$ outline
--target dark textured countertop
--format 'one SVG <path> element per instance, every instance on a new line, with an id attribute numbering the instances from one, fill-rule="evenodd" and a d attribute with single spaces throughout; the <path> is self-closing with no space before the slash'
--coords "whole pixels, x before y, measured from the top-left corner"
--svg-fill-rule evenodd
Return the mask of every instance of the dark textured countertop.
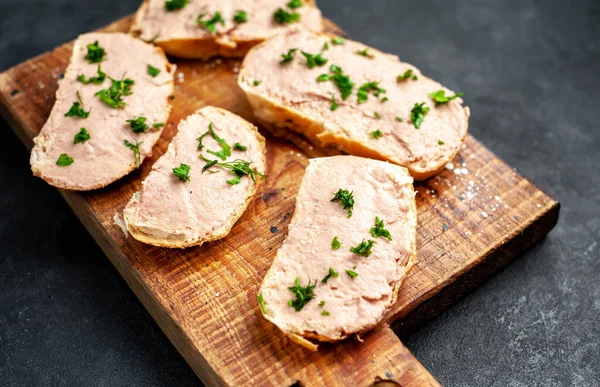
<path id="1" fill-rule="evenodd" d="M 427 324 L 405 342 L 420 361 L 446 386 L 583 386 L 600 384 L 600 139 L 600 3 L 596 0 L 565 1 L 534 0 L 407 1 L 392 0 L 319 0 L 323 12 L 356 39 L 396 55 L 453 89 L 465 92 L 465 101 L 471 108 L 470 132 L 489 148 L 562 203 L 561 220 L 549 236 L 469 296 Z M 0 120 L 0 386 L 53 385 L 150 386 L 191 385 L 201 384 L 55 190 L 30 174 L 27 152 L 4 121 Z M 142 0 L 0 0 L 0 71 L 134 11 Z"/>

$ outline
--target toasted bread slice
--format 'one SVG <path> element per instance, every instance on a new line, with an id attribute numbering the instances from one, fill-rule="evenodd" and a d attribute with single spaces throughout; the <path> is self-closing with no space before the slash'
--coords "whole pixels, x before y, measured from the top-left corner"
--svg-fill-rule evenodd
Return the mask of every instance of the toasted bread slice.
<path id="1" fill-rule="evenodd" d="M 173 139 L 166 153 L 154 164 L 150 173 L 142 183 L 142 189 L 133 196 L 124 210 L 124 219 L 127 229 L 136 240 L 152 245 L 174 248 L 183 248 L 198 245 L 225 237 L 239 218 L 243 214 L 254 195 L 265 171 L 265 140 L 258 132 L 256 127 L 238 116 L 220 108 L 206 107 L 197 111 L 179 123 L 177 135 Z M 223 163 L 233 163 L 242 161 L 250 162 L 246 169 L 247 174 L 240 173 L 236 176 L 231 170 L 219 165 Z M 225 140 L 230 151 L 229 156 L 218 140 Z M 205 170 L 209 159 L 219 163 Z M 216 153 L 227 159 L 222 160 Z M 189 167 L 186 173 L 184 165 Z"/>
<path id="2" fill-rule="evenodd" d="M 317 8 L 314 0 L 303 0 L 300 8 L 290 8 L 287 4 L 290 0 L 219 0 L 193 0 L 176 10 L 169 11 L 164 0 L 145 0 L 135 16 L 131 31 L 145 41 L 151 41 L 165 50 L 168 54 L 182 58 L 205 59 L 216 56 L 233 57 L 242 57 L 255 45 L 270 37 L 290 29 L 301 27 L 320 32 L 324 29 L 321 13 Z M 290 15 L 298 14 L 298 21 L 276 22 L 275 13 L 280 9 Z M 201 14 L 200 21 L 209 24 L 198 24 L 198 19 Z"/>
<path id="3" fill-rule="evenodd" d="M 318 348 L 313 341 L 333 342 L 368 331 L 381 321 L 397 297 L 400 285 L 416 260 L 416 211 L 413 181 L 405 168 L 385 162 L 351 156 L 335 156 L 311 159 L 300 186 L 288 235 L 265 277 L 260 290 L 259 299 L 263 315 L 296 342 L 312 350 Z M 307 295 L 306 286 L 314 286 L 311 292 L 312 298 Z M 304 289 L 301 297 L 297 295 L 298 285 Z"/>
<path id="4" fill-rule="evenodd" d="M 56 94 L 56 101 L 47 121 L 35 139 L 30 160 L 33 173 L 54 186 L 70 190 L 90 190 L 103 187 L 130 173 L 152 152 L 152 148 L 159 138 L 171 111 L 171 96 L 173 92 L 173 74 L 176 66 L 170 64 L 161 49 L 122 33 L 91 33 L 80 36 L 75 42 L 71 59 Z M 118 84 L 120 97 L 112 94 L 114 104 L 120 99 L 121 106 L 112 106 L 102 101 L 99 92 L 108 90 L 113 83 L 112 78 L 116 80 L 129 79 L 133 81 L 133 85 Z M 146 118 L 133 132 L 130 121 L 140 117 Z M 152 77 L 148 72 L 148 64 L 160 72 Z M 88 45 L 92 45 L 92 56 L 88 56 Z M 126 146 L 125 139 L 132 145 Z M 112 98 L 108 92 L 105 97 Z"/>
<path id="5" fill-rule="evenodd" d="M 268 127 L 285 128 L 301 133 L 319 147 L 335 147 L 349 154 L 387 161 L 406 167 L 415 179 L 421 180 L 436 174 L 456 155 L 467 133 L 469 109 L 463 106 L 459 97 L 439 105 L 428 95 L 442 89 L 447 97 L 455 94 L 440 84 L 424 76 L 413 66 L 400 62 L 398 58 L 350 40 L 341 41 L 326 35 L 297 30 L 277 36 L 253 48 L 244 59 L 238 78 L 239 85 L 244 90 L 258 120 Z M 414 110 L 417 103 L 425 111 L 421 120 L 417 120 L 418 107 Z M 286 54 L 290 60 L 282 61 L 282 54 Z"/>

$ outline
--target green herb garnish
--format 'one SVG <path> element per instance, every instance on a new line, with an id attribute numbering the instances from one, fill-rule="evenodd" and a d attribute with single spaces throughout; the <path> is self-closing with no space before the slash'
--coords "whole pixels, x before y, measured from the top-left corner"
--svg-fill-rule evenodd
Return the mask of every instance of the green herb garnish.
<path id="1" fill-rule="evenodd" d="M 371 250 L 374 244 L 374 240 L 369 240 L 366 242 L 363 240 L 359 245 L 350 248 L 350 251 L 356 254 L 366 257 L 368 257 L 372 252 Z"/>
<path id="2" fill-rule="evenodd" d="M 98 65 L 97 72 L 98 75 L 95 77 L 90 77 L 89 79 L 84 75 L 82 74 L 77 76 L 77 80 L 87 85 L 88 84 L 90 83 L 99 84 L 103 83 L 106 78 L 107 74 L 102 71 L 100 65 Z"/>
<path id="3" fill-rule="evenodd" d="M 411 123 L 412 121 L 415 127 L 415 128 L 419 129 L 425 116 L 430 109 L 429 107 L 425 105 L 425 101 L 421 103 L 415 103 L 415 104 L 411 111 L 410 117 Z"/>
<path id="4" fill-rule="evenodd" d="M 357 94 L 358 99 L 358 103 L 363 103 L 367 101 L 368 97 L 368 93 L 372 91 L 375 95 L 379 95 L 380 93 L 384 93 L 387 91 L 384 89 L 379 87 L 379 82 L 369 82 L 360 86 L 359 90 Z"/>
<path id="5" fill-rule="evenodd" d="M 399 82 L 410 79 L 415 80 L 419 79 L 418 78 L 416 74 L 415 75 L 412 69 L 407 69 L 402 75 L 398 75 L 396 79 L 397 81 L 398 82 Z"/>
<path id="6" fill-rule="evenodd" d="M 375 110 L 374 115 L 377 119 L 381 119 L 381 115 L 377 112 Z"/>
<path id="7" fill-rule="evenodd" d="M 375 226 L 370 229 L 371 235 L 375 238 L 379 237 L 383 237 L 387 239 L 391 242 L 392 238 L 389 231 L 384 228 L 384 225 L 383 220 L 376 216 L 375 221 Z"/>
<path id="8" fill-rule="evenodd" d="M 254 86 L 256 86 L 260 85 L 261 82 L 257 80 L 256 79 L 253 83 Z"/>
<path id="9" fill-rule="evenodd" d="M 439 90 L 435 92 L 433 92 L 428 94 L 428 96 L 432 98 L 438 105 L 447 103 L 452 100 L 463 96 L 465 94 L 463 93 L 456 93 L 455 95 L 451 96 L 446 96 L 445 94 L 445 90 Z"/>
<path id="10" fill-rule="evenodd" d="M 231 179 L 226 181 L 227 184 L 234 185 L 239 184 L 241 177 L 245 176 L 249 176 L 253 182 L 256 182 L 256 177 L 257 175 L 263 178 L 267 178 L 265 175 L 250 167 L 251 162 L 239 159 L 237 159 L 231 162 L 225 162 L 221 163 L 216 160 L 212 160 L 208 159 L 201 155 L 199 157 L 208 163 L 203 167 L 202 172 L 208 171 L 213 172 L 208 169 L 216 165 L 229 170 L 232 175 L 235 176 Z"/>
<path id="11" fill-rule="evenodd" d="M 204 147 L 203 143 L 202 145 L 203 138 L 209 134 L 211 133 L 208 131 L 197 138 L 198 144 L 198 150 L 202 150 Z M 210 125 L 209 126 L 210 128 Z"/>
<path id="12" fill-rule="evenodd" d="M 80 132 L 75 135 L 74 138 L 74 144 L 80 143 L 84 143 L 90 139 L 91 137 L 89 133 L 86 128 L 80 128 Z"/>
<path id="13" fill-rule="evenodd" d="M 346 100 L 351 94 L 355 83 L 350 80 L 349 76 L 345 75 L 342 73 L 338 73 L 330 77 L 330 78 L 339 89 L 343 100 Z"/>
<path id="14" fill-rule="evenodd" d="M 323 310 L 321 314 L 323 316 L 330 316 L 330 312 L 325 310 Z"/>
<path id="15" fill-rule="evenodd" d="M 399 116 L 397 116 L 395 117 L 396 121 L 401 122 L 403 122 L 403 119 Z"/>
<path id="16" fill-rule="evenodd" d="M 337 45 L 343 45 L 345 43 L 344 39 L 343 39 L 339 37 L 336 37 L 331 39 L 332 44 Z"/>
<path id="17" fill-rule="evenodd" d="M 196 21 L 197 25 L 202 27 L 204 28 L 212 34 L 216 34 L 216 24 L 219 23 L 224 26 L 225 21 L 222 17 L 220 12 L 216 12 L 212 18 L 207 20 L 201 20 L 204 18 L 205 14 L 200 14 L 197 19 Z"/>
<path id="18" fill-rule="evenodd" d="M 106 54 L 105 50 L 101 47 L 99 45 L 98 41 L 93 42 L 95 43 L 89 44 L 87 46 L 87 53 L 85 57 L 84 58 L 90 63 L 99 63 L 103 61 Z"/>
<path id="19" fill-rule="evenodd" d="M 328 42 L 325 42 L 322 48 L 322 51 L 325 51 L 329 49 L 329 47 Z"/>
<path id="20" fill-rule="evenodd" d="M 305 287 L 301 287 L 299 278 L 297 277 L 295 280 L 295 285 L 287 288 L 296 295 L 296 300 L 289 300 L 287 305 L 294 307 L 295 311 L 300 311 L 313 297 L 313 292 L 316 286 L 316 279 L 312 286 L 309 279 L 308 285 Z"/>
<path id="21" fill-rule="evenodd" d="M 144 142 L 137 142 L 137 140 L 135 145 L 127 140 L 124 140 L 124 144 L 130 149 L 133 151 L 134 155 L 135 162 L 136 168 L 140 169 L 139 168 L 141 163 L 141 156 L 139 146 Z"/>
<path id="22" fill-rule="evenodd" d="M 302 7 L 302 1 L 300 0 L 290 0 L 286 5 L 290 8 L 294 9 Z"/>
<path id="23" fill-rule="evenodd" d="M 149 126 L 149 125 L 145 123 L 146 119 L 145 117 L 140 117 L 125 121 L 130 124 L 130 126 L 131 130 L 135 133 L 144 133 L 148 130 Z"/>
<path id="24" fill-rule="evenodd" d="M 317 79 L 318 82 L 325 82 L 330 80 L 330 76 L 327 74 L 322 74 L 318 76 Z"/>
<path id="25" fill-rule="evenodd" d="M 330 107 L 330 111 L 334 111 L 338 109 L 340 105 L 336 102 L 334 94 L 332 92 L 330 102 L 331 103 Z"/>
<path id="26" fill-rule="evenodd" d="M 234 21 L 239 24 L 247 22 L 247 12 L 245 11 L 240 10 L 236 12 L 234 16 Z"/>
<path id="27" fill-rule="evenodd" d="M 176 167 L 172 169 L 173 173 L 180 181 L 185 182 L 189 181 L 190 179 L 189 173 L 191 169 L 191 168 L 188 164 L 181 163 L 179 167 Z"/>
<path id="28" fill-rule="evenodd" d="M 274 19 L 277 23 L 282 24 L 289 24 L 294 22 L 298 22 L 300 19 L 300 14 L 293 12 L 295 13 L 290 13 L 281 8 L 279 8 L 274 14 Z"/>
<path id="29" fill-rule="evenodd" d="M 323 307 L 324 306 L 326 302 L 325 301 L 321 301 L 318 305 L 319 307 Z"/>
<path id="30" fill-rule="evenodd" d="M 374 139 L 379 139 L 384 134 L 378 129 L 375 131 L 373 131 L 369 133 L 370 137 Z"/>
<path id="31" fill-rule="evenodd" d="M 331 278 L 336 278 L 340 275 L 334 269 L 330 267 L 327 275 L 323 278 L 321 282 L 323 283 L 327 283 L 327 281 Z"/>
<path id="32" fill-rule="evenodd" d="M 347 191 L 349 190 L 339 189 L 337 193 L 334 194 L 334 198 L 330 200 L 333 202 L 339 201 L 342 208 L 348 212 L 348 218 L 352 217 L 352 212 L 354 204 L 353 192 Z"/>
<path id="33" fill-rule="evenodd" d="M 241 145 L 239 142 L 238 143 L 237 141 L 234 145 L 234 148 L 241 151 L 245 151 L 249 148 L 246 146 Z"/>
<path id="34" fill-rule="evenodd" d="M 60 155 L 56 162 L 56 165 L 61 166 L 68 166 L 74 163 L 74 159 L 67 154 L 65 153 L 64 153 Z"/>
<path id="35" fill-rule="evenodd" d="M 263 314 L 267 314 L 267 312 L 264 302 L 264 300 L 261 292 L 258 296 L 258 302 L 261 310 Z"/>
<path id="36" fill-rule="evenodd" d="M 212 121 L 209 125 L 209 131 L 211 135 L 220 146 L 221 150 L 217 152 L 209 150 L 207 150 L 207 152 L 214 155 L 218 157 L 222 160 L 226 160 L 227 157 L 231 156 L 231 148 L 229 144 L 223 139 L 221 138 L 214 132 L 213 128 L 213 124 Z"/>
<path id="37" fill-rule="evenodd" d="M 372 58 L 376 57 L 374 55 L 368 52 L 368 48 L 361 51 L 358 50 L 355 52 L 356 54 L 364 57 Z"/>
<path id="38" fill-rule="evenodd" d="M 107 89 L 103 89 L 96 93 L 100 100 L 115 109 L 122 108 L 127 105 L 123 101 L 123 96 L 127 96 L 132 94 L 131 88 L 135 82 L 131 79 L 127 78 L 120 80 L 116 80 L 111 78 L 112 85 Z"/>
<path id="39" fill-rule="evenodd" d="M 147 65 L 147 71 L 150 76 L 155 77 L 162 71 L 150 65 Z"/>
<path id="40" fill-rule="evenodd" d="M 444 145 L 446 143 L 444 141 L 440 140 L 438 140 L 438 144 L 440 145 Z"/>
<path id="41" fill-rule="evenodd" d="M 317 66 L 322 66 L 328 62 L 328 59 L 323 58 L 321 53 L 315 55 L 307 53 L 303 51 L 301 51 L 302 55 L 306 58 L 307 62 L 306 64 L 309 69 L 311 69 Z"/>
<path id="42" fill-rule="evenodd" d="M 73 117 L 78 116 L 76 117 L 86 118 L 88 117 L 91 110 L 87 111 L 87 113 L 84 109 L 84 105 L 82 99 L 81 99 L 79 91 L 77 91 L 77 95 L 78 101 L 74 102 L 73 103 L 70 109 L 65 115 L 67 117 Z"/>
<path id="43" fill-rule="evenodd" d="M 387 97 L 385 97 L 381 99 L 381 103 L 384 103 L 388 101 L 390 99 Z"/>
<path id="44" fill-rule="evenodd" d="M 188 4 L 189 0 L 166 0 L 165 3 L 165 10 L 169 12 L 179 10 L 183 8 L 184 6 Z"/>
<path id="45" fill-rule="evenodd" d="M 299 49 L 297 48 L 291 48 L 293 49 L 289 49 L 287 54 L 281 54 L 282 58 L 281 62 L 280 63 L 282 64 L 290 62 L 294 59 L 295 52 Z"/>
<path id="46" fill-rule="evenodd" d="M 358 276 L 358 273 L 350 269 L 347 269 L 345 270 L 348 275 L 353 279 Z"/>
<path id="47" fill-rule="evenodd" d="M 338 250 L 340 248 L 341 244 L 338 239 L 338 236 L 335 236 L 332 241 L 331 246 L 332 250 Z"/>

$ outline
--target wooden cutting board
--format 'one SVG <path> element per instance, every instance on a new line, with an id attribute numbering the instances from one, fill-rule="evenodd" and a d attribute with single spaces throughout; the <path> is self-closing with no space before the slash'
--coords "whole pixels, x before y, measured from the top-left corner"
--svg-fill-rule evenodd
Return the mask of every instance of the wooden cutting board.
<path id="1" fill-rule="evenodd" d="M 393 383 L 405 386 L 438 385 L 436 381 L 400 342 L 390 325 L 400 334 L 409 332 L 487 279 L 491 274 L 548 233 L 557 222 L 560 204 L 541 191 L 469 136 L 461 152 L 442 174 L 416 186 L 418 214 L 418 263 L 403 284 L 397 303 L 379 328 L 363 337 L 364 343 L 349 339 L 337 345 L 321 344 L 319 352 L 313 353 L 293 343 L 261 316 L 256 299 L 259 286 L 286 234 L 299 184 L 309 158 L 337 152 L 312 147 L 300 136 L 262 131 L 267 138 L 268 179 L 227 238 L 195 248 L 172 250 L 144 245 L 127 236 L 114 220 L 149 172 L 151 165 L 164 153 L 180 119 L 207 105 L 221 106 L 253 122 L 251 110 L 236 82 L 236 73 L 241 61 L 217 59 L 209 62 L 175 61 L 178 65 L 173 110 L 163 136 L 154 149 L 154 155 L 137 171 L 104 189 L 86 193 L 60 192 L 139 298 L 194 370 L 206 384 L 251 385 L 364 385 Z M 49 115 L 58 83 L 69 60 L 72 47 L 69 43 L 0 74 L 0 111 L 28 148 Z M 125 18 L 107 27 L 106 31 L 128 31 L 131 19 Z M 338 28 L 329 23 L 329 30 L 340 33 Z"/>

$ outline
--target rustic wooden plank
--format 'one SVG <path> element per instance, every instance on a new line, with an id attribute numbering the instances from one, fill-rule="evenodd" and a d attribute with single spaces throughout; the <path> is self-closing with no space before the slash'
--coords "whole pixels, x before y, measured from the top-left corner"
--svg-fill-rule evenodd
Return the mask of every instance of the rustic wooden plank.
<path id="1" fill-rule="evenodd" d="M 386 325 L 364 337 L 364 344 L 349 339 L 338 345 L 323 345 L 318 353 L 311 353 L 287 340 L 276 328 L 261 317 L 256 304 L 256 291 L 286 233 L 299 183 L 309 158 L 338 152 L 315 148 L 299 135 L 275 132 L 286 139 L 279 139 L 262 129 L 267 138 L 268 179 L 227 238 L 192 249 L 170 250 L 147 246 L 127 237 L 113 219 L 137 190 L 155 160 L 162 155 L 175 132 L 178 121 L 202 106 L 213 105 L 226 108 L 253 122 L 251 110 L 235 81 L 239 60 L 217 60 L 209 62 L 178 61 L 178 78 L 172 115 L 150 161 L 145 162 L 140 170 L 102 190 L 85 193 L 60 192 L 158 323 L 199 376 L 208 384 L 291 384 L 299 381 L 304 385 L 364 385 L 389 380 L 404 385 L 437 385 L 436 381 L 414 358 Z M 398 331 L 407 332 L 479 284 L 525 249 L 543 237 L 557 221 L 559 205 L 469 136 L 465 145 L 449 169 L 433 179 L 417 184 L 418 230 L 418 263 L 402 286 L 398 302 L 387 318 Z M 67 44 L 0 74 L 0 111 L 28 148 L 50 112 L 58 82 L 70 56 L 71 44 Z M 113 31 L 126 31 L 131 21 L 128 17 L 106 28 Z"/>

